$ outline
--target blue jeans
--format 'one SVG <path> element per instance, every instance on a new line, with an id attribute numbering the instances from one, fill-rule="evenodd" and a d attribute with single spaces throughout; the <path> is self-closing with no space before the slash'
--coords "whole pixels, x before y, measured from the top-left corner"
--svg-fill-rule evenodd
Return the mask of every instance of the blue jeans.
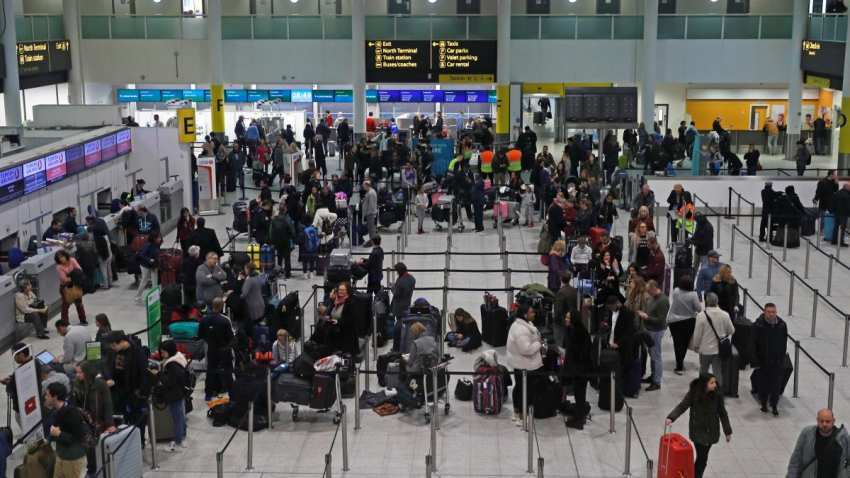
<path id="1" fill-rule="evenodd" d="M 175 401 L 168 404 L 168 410 L 172 418 L 174 429 L 174 442 L 181 445 L 184 439 L 185 439 L 187 426 L 186 421 L 185 404 L 185 400 L 181 399 L 176 401 Z"/>
<path id="2" fill-rule="evenodd" d="M 665 334 L 665 330 L 659 331 L 648 331 L 654 342 L 654 345 L 649 350 L 651 365 L 651 379 L 653 384 L 660 385 L 662 380 L 663 373 L 662 350 L 662 340 Z"/>
<path id="3" fill-rule="evenodd" d="M 461 348 L 467 345 L 471 339 L 468 337 L 458 340 L 456 332 L 449 332 L 447 335 L 447 340 L 452 346 Z"/>

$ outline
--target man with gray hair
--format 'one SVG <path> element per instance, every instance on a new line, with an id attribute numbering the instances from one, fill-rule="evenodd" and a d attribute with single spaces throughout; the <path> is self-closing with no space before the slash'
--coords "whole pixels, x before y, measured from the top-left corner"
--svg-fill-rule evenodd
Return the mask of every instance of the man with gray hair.
<path id="1" fill-rule="evenodd" d="M 734 327 L 728 314 L 718 307 L 718 296 L 712 292 L 707 292 L 705 296 L 705 310 L 697 315 L 694 331 L 691 341 L 690 348 L 699 354 L 700 374 L 708 373 L 710 367 L 721 386 L 724 382 L 723 371 L 723 358 L 720 354 L 720 341 L 726 339 L 730 339 L 734 332 Z"/>
<path id="2" fill-rule="evenodd" d="M 363 182 L 363 188 L 364 192 L 361 206 L 362 208 L 362 213 L 367 225 L 369 237 L 369 241 L 363 246 L 368 248 L 372 247 L 374 239 L 378 236 L 377 227 L 378 212 L 379 214 L 377 193 L 372 186 L 371 182 L 367 180 Z"/>
<path id="3" fill-rule="evenodd" d="M 850 458 L 850 437 L 844 427 L 835 427 L 835 418 L 832 410 L 827 408 L 817 411 L 817 424 L 808 426 L 801 431 L 788 464 L 786 478 L 818 478 L 825 477 L 834 478 L 846 476 L 847 463 Z"/>

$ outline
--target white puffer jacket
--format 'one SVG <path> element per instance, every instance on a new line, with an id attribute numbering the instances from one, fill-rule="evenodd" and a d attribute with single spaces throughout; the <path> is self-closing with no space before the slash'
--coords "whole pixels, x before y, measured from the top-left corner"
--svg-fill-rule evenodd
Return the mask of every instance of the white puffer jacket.
<path id="1" fill-rule="evenodd" d="M 535 370 L 543 366 L 540 350 L 542 346 L 542 338 L 538 330 L 535 325 L 521 318 L 517 318 L 510 328 L 507 340 L 507 355 L 509 364 L 513 369 L 531 370 Z"/>

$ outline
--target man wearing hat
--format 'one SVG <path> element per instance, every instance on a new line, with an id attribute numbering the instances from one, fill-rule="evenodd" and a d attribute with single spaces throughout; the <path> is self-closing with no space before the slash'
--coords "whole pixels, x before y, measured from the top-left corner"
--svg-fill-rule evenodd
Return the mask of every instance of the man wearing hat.
<path id="1" fill-rule="evenodd" d="M 714 277 L 718 274 L 721 266 L 720 259 L 721 254 L 717 250 L 711 249 L 707 255 L 707 261 L 703 264 L 701 266 L 698 273 L 696 284 L 696 291 L 702 299 L 704 293 L 709 291 Z"/>

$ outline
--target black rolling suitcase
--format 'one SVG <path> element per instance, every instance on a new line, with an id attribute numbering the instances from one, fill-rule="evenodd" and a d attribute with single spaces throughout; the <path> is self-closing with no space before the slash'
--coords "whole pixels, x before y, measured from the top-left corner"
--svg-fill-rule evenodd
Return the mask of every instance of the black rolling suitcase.
<path id="1" fill-rule="evenodd" d="M 780 394 L 784 394 L 784 391 L 793 373 L 793 364 L 789 354 L 786 353 L 783 363 L 782 390 L 781 388 Z M 758 393 L 758 385 L 760 377 L 759 376 L 761 369 L 754 369 L 750 377 L 751 385 L 751 393 L 756 394 Z"/>
<path id="2" fill-rule="evenodd" d="M 738 310 L 735 318 L 733 319 L 734 333 L 732 337 L 732 343 L 739 353 L 740 359 L 738 364 L 740 369 L 743 369 L 752 362 L 752 331 L 753 323 L 748 319 Z"/>
<path id="3" fill-rule="evenodd" d="M 798 228 L 790 227 L 786 225 L 782 225 L 777 227 L 771 239 L 771 245 L 779 247 L 783 247 L 785 243 L 785 238 L 786 230 L 787 228 L 787 248 L 796 248 L 800 247 L 800 229 Z"/>
<path id="4" fill-rule="evenodd" d="M 815 234 L 816 230 L 816 222 L 819 212 L 817 208 L 808 208 L 805 214 L 801 217 L 800 235 L 805 236 L 810 236 Z"/>
<path id="5" fill-rule="evenodd" d="M 732 350 L 732 355 L 723 361 L 722 365 L 723 373 L 723 382 L 722 384 L 724 396 L 729 397 L 737 398 L 739 395 L 738 391 L 739 387 L 739 378 L 740 370 L 739 363 L 741 359 L 737 349 L 733 345 Z"/>
<path id="6" fill-rule="evenodd" d="M 484 304 L 481 305 L 482 329 L 482 341 L 494 347 L 501 347 L 506 345 L 509 327 L 507 310 L 503 307 L 496 305 Z"/>

